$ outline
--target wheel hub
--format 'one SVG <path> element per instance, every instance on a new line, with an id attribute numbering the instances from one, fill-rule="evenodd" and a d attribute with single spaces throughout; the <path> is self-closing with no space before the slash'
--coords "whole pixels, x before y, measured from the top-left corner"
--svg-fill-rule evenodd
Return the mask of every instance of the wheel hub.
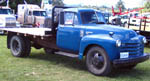
<path id="1" fill-rule="evenodd" d="M 92 60 L 92 64 L 97 68 L 102 68 L 104 64 L 104 59 L 99 53 L 95 53 L 93 59 Z"/>
<path id="2" fill-rule="evenodd" d="M 16 52 L 20 51 L 19 50 L 19 45 L 17 41 L 14 41 L 13 46 L 13 50 Z"/>

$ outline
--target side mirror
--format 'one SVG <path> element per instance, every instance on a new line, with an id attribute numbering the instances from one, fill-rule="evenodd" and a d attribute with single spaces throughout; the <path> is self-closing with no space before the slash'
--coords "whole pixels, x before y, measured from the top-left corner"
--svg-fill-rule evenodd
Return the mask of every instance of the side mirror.
<path id="1" fill-rule="evenodd" d="M 15 10 L 12 10 L 11 8 L 11 14 L 15 14 Z"/>
<path id="2" fill-rule="evenodd" d="M 15 10 L 13 10 L 13 14 L 15 14 Z"/>

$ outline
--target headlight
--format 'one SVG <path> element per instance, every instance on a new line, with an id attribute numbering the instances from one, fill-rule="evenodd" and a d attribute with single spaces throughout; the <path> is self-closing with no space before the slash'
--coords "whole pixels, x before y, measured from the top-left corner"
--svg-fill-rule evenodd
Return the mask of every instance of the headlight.
<path id="1" fill-rule="evenodd" d="M 143 43 L 146 44 L 147 42 L 147 40 L 144 36 L 143 41 Z"/>
<path id="2" fill-rule="evenodd" d="M 119 47 L 121 46 L 121 41 L 119 40 L 116 41 L 116 46 Z"/>
<path id="3" fill-rule="evenodd" d="M 21 26 L 19 22 L 17 20 L 16 22 L 16 27 L 20 27 Z"/>
<path id="4" fill-rule="evenodd" d="M 3 25 L 4 21 L 3 19 L 0 19 L 0 25 Z"/>

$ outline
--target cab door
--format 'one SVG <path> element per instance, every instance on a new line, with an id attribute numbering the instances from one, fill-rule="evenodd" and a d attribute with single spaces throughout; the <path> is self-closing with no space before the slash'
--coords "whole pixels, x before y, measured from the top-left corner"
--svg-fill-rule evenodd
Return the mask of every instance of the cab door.
<path id="1" fill-rule="evenodd" d="M 27 20 L 28 24 L 34 24 L 34 19 L 33 12 L 29 11 L 29 16 L 28 14 Z"/>
<path id="2" fill-rule="evenodd" d="M 83 33 L 82 31 L 84 31 L 79 24 L 78 19 L 79 19 L 77 14 L 73 12 L 63 12 L 65 13 L 61 13 L 60 18 L 60 22 L 57 33 L 57 43 L 58 47 L 63 48 L 61 49 L 69 50 L 77 52 L 79 51 L 80 42 L 82 37 L 81 35 L 81 31 Z"/>

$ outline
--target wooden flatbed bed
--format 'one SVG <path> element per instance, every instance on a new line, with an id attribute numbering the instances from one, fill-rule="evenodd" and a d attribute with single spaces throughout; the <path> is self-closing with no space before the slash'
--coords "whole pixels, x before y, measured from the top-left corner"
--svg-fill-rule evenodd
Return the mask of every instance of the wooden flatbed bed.
<path id="1" fill-rule="evenodd" d="M 7 32 L 13 32 L 19 34 L 30 35 L 35 36 L 39 36 L 43 37 L 47 36 L 51 36 L 52 34 L 51 35 L 52 29 L 50 28 L 0 28 L 0 30 Z"/>

